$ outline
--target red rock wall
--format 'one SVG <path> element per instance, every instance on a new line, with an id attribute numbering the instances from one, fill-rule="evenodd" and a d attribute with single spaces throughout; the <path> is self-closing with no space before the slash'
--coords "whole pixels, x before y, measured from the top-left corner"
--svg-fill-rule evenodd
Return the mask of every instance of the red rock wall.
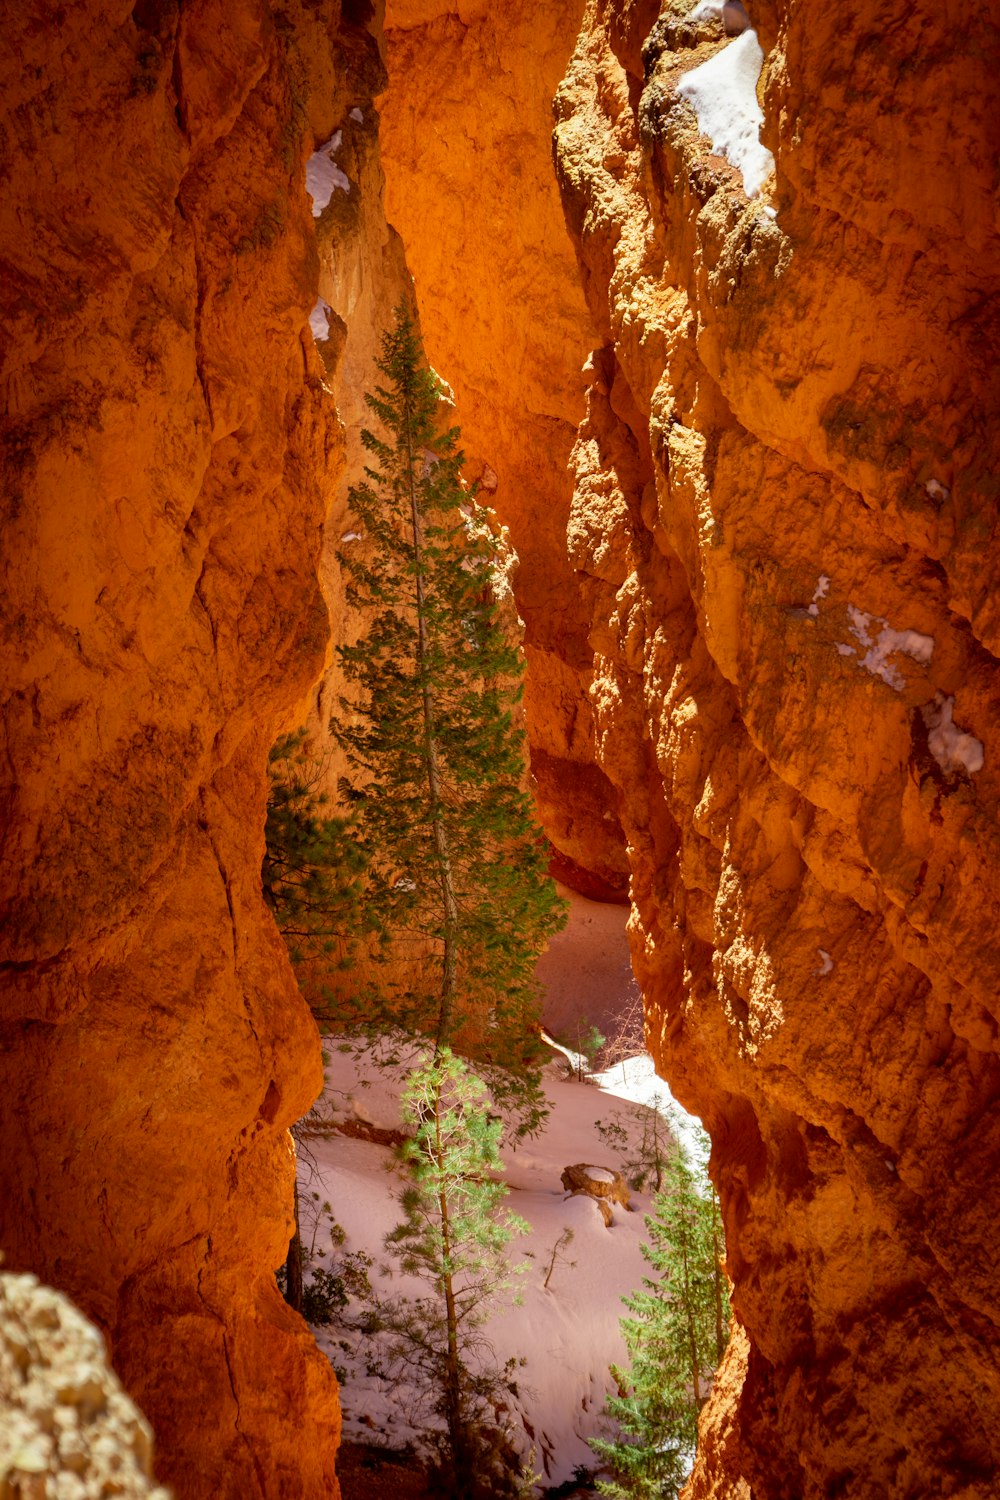
<path id="1" fill-rule="evenodd" d="M 579 596 L 566 556 L 565 532 L 572 487 L 566 468 L 581 407 L 581 361 L 594 338 L 563 223 L 551 161 L 551 100 L 578 31 L 582 0 L 490 5 L 481 0 L 387 0 L 385 42 L 390 86 L 380 103 L 388 217 L 401 233 L 417 286 L 428 357 L 454 388 L 470 476 L 482 479 L 484 501 L 494 507 L 520 560 L 513 587 L 525 628 L 526 700 L 537 806 L 560 857 L 557 873 L 570 883 L 622 898 L 627 888 L 627 869 L 613 790 L 594 760 L 586 599 Z"/>
<path id="2" fill-rule="evenodd" d="M 602 338 L 578 445 L 569 545 L 592 603 L 593 705 L 600 764 L 617 786 L 632 868 L 632 945 L 658 1061 L 682 1101 L 707 1119 L 725 1215 L 735 1308 L 742 1324 L 705 1426 L 691 1497 L 994 1496 L 1000 1486 L 1000 1347 L 995 1300 L 1000 1114 L 997 800 L 1000 789 L 996 601 L 996 328 L 995 109 L 996 24 L 921 1 L 896 18 L 871 5 L 749 4 L 767 58 L 758 90 L 777 173 L 760 198 L 748 203 L 738 173 L 712 151 L 676 90 L 680 77 L 723 45 L 719 24 L 682 22 L 667 6 L 590 0 L 576 53 L 557 97 L 556 167 L 591 309 Z M 941 704 L 976 742 L 949 742 Z"/>
<path id="3" fill-rule="evenodd" d="M 3 736 L 0 1060 L 5 1135 L 0 1165 L 0 1240 L 9 1270 L 29 1269 L 71 1294 L 107 1333 L 115 1368 L 154 1425 L 161 1472 L 182 1498 L 336 1496 L 332 1459 L 340 1420 L 333 1375 L 272 1280 L 288 1239 L 293 1162 L 288 1129 L 321 1084 L 318 1039 L 259 893 L 267 748 L 322 666 L 328 626 L 316 579 L 322 521 L 342 456 L 338 425 L 306 321 L 316 293 L 318 266 L 304 159 L 355 99 L 347 70 L 371 42 L 332 5 L 272 5 L 263 0 L 49 6 L 38 2 L 4 6 L 0 297 L 4 316 Z"/>

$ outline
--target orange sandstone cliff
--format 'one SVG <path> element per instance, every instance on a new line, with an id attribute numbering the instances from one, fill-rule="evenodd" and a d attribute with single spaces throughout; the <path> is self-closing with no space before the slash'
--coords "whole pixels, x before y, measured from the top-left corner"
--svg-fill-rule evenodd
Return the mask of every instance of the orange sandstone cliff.
<path id="1" fill-rule="evenodd" d="M 872 4 L 749 3 L 754 32 L 727 42 L 720 5 L 590 0 L 555 106 L 556 176 L 595 335 L 567 529 L 572 582 L 544 525 L 559 479 L 531 488 L 517 426 L 538 463 L 537 388 L 558 381 L 564 421 L 585 349 L 558 345 L 585 332 L 561 251 L 537 268 L 538 209 L 525 210 L 518 182 L 539 168 L 548 130 L 534 108 L 556 8 L 546 7 L 529 60 L 513 48 L 530 18 L 474 4 L 389 0 L 385 114 L 388 197 L 418 279 L 429 346 L 454 381 L 468 445 L 498 476 L 495 505 L 511 519 L 530 634 L 533 578 L 544 643 L 534 654 L 529 727 L 556 770 L 540 801 L 557 846 L 571 824 L 573 858 L 599 868 L 608 848 L 594 820 L 576 819 L 567 723 L 586 725 L 605 779 L 595 803 L 624 826 L 631 874 L 633 954 L 660 1069 L 711 1128 L 739 1326 L 704 1425 L 691 1497 L 994 1496 L 1000 1484 L 995 1168 L 1000 1154 L 998 1036 L 998 801 L 995 376 L 997 275 L 995 21 L 922 1 L 895 16 Z M 733 95 L 750 124 L 742 156 Z M 684 77 L 739 44 L 708 76 Z M 562 437 L 543 446 L 555 477 Z M 542 657 L 573 666 L 545 677 Z"/>
<path id="2" fill-rule="evenodd" d="M 556 851 L 560 876 L 592 893 L 625 898 L 628 873 L 612 787 L 595 762 L 592 717 L 587 693 L 591 672 L 587 604 L 576 588 L 566 551 L 566 530 L 572 487 L 567 465 L 582 402 L 581 362 L 593 336 L 561 210 L 551 159 L 551 100 L 575 41 L 583 0 L 488 4 L 483 0 L 388 0 L 384 27 L 389 88 L 380 102 L 387 216 L 400 232 L 417 288 L 428 357 L 454 388 L 470 477 L 480 479 L 483 500 L 497 511 L 520 561 L 512 583 L 525 628 L 526 704 L 537 805 Z"/>
<path id="3" fill-rule="evenodd" d="M 316 578 L 323 519 L 341 460 L 340 427 L 308 325 L 319 273 L 304 167 L 311 150 L 364 95 L 367 6 L 251 1 L 4 6 L 0 294 L 3 304 L 3 782 L 0 1241 L 8 1270 L 29 1269 L 70 1294 L 106 1333 L 115 1368 L 154 1426 L 160 1472 L 181 1497 L 334 1497 L 333 1455 L 340 1422 L 334 1378 L 301 1322 L 283 1304 L 272 1277 L 288 1240 L 293 1157 L 287 1126 L 308 1107 L 322 1080 L 318 1039 L 260 896 L 267 746 L 322 667 L 328 625 Z"/>
<path id="4" fill-rule="evenodd" d="M 600 763 L 616 786 L 632 871 L 632 948 L 657 1061 L 678 1094 L 710 1126 L 740 1332 L 707 1415 L 691 1497 L 994 1496 L 1000 1487 L 1000 1347 L 995 1300 L 1000 1161 L 998 731 L 996 336 L 997 231 L 994 21 L 920 1 L 895 18 L 868 2 L 822 7 L 762 0 L 747 6 L 765 58 L 746 105 L 760 107 L 773 164 L 727 159 L 706 109 L 705 75 L 685 77 L 729 45 L 750 56 L 751 35 L 728 43 L 713 9 L 590 0 L 576 52 L 555 101 L 558 180 L 600 341 L 577 447 L 569 546 L 592 603 L 593 707 Z"/>
<path id="5" fill-rule="evenodd" d="M 995 1167 L 1000 1154 L 995 376 L 997 30 L 990 12 L 918 0 L 904 14 L 849 0 L 836 8 L 750 0 L 757 40 L 739 37 L 744 110 L 761 109 L 766 148 L 747 177 L 721 151 L 733 79 L 684 79 L 726 47 L 717 4 L 388 0 L 386 88 L 381 95 L 389 215 L 415 272 L 429 354 L 455 388 L 473 471 L 511 533 L 530 665 L 528 712 L 540 806 L 568 872 L 618 892 L 631 876 L 633 957 L 661 1070 L 710 1126 L 739 1324 L 703 1428 L 691 1499 L 945 1496 L 987 1500 L 1000 1486 Z M 287 1130 L 321 1081 L 315 1033 L 259 895 L 267 745 L 336 685 L 316 691 L 329 647 L 318 569 L 338 629 L 334 541 L 377 332 L 406 281 L 400 245 L 385 225 L 372 96 L 386 87 L 367 1 L 5 5 L 0 280 L 4 382 L 0 1246 L 11 1270 L 30 1269 L 71 1294 L 107 1333 L 114 1367 L 153 1424 L 160 1470 L 182 1499 L 334 1496 L 335 1382 L 301 1324 L 282 1304 L 271 1269 L 283 1258 L 293 1166 Z M 307 162 L 326 146 L 328 200 L 318 217 L 305 192 Z"/>

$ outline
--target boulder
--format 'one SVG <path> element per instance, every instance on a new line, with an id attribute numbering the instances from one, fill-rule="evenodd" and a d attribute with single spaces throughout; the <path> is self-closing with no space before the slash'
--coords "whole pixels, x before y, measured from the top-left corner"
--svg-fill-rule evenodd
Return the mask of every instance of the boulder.
<path id="1" fill-rule="evenodd" d="M 612 1203 L 618 1203 L 628 1211 L 632 1211 L 628 1187 L 621 1173 L 609 1168 L 583 1163 L 565 1167 L 561 1175 L 562 1186 L 569 1195 L 587 1195 L 594 1199 L 602 1214 L 606 1226 L 610 1227 L 613 1221 Z"/>

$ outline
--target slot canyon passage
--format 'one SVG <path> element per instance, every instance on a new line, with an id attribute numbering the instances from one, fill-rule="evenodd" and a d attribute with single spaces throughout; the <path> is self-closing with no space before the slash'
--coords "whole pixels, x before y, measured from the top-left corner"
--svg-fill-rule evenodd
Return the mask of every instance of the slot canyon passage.
<path id="1" fill-rule="evenodd" d="M 1000 619 L 996 391 L 1000 208 L 997 14 L 953 2 L 746 0 L 751 28 L 729 39 L 719 5 L 651 0 L 166 0 L 4 0 L 0 294 L 3 300 L 3 772 L 0 1243 L 6 1272 L 30 1271 L 70 1297 L 104 1332 L 113 1368 L 154 1429 L 158 1475 L 181 1500 L 335 1498 L 339 1408 L 333 1371 L 273 1281 L 290 1233 L 294 1157 L 289 1130 L 321 1088 L 320 1041 L 260 889 L 269 746 L 303 722 L 320 738 L 339 691 L 332 650 L 352 629 L 336 561 L 380 337 L 412 276 L 428 357 L 453 389 L 471 476 L 508 531 L 528 672 L 525 706 L 536 800 L 560 878 L 585 894 L 630 899 L 629 940 L 657 1068 L 710 1132 L 736 1327 L 702 1422 L 689 1500 L 992 1498 L 1000 1493 L 998 757 Z"/>

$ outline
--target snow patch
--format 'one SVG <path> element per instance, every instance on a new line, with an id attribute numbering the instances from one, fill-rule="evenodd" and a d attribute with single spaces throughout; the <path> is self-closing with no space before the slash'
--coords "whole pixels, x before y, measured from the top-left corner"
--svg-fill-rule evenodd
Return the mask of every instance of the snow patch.
<path id="1" fill-rule="evenodd" d="M 721 19 L 723 11 L 723 0 L 703 0 L 687 15 L 686 19 L 693 22 L 697 22 L 712 19 Z"/>
<path id="2" fill-rule="evenodd" d="M 364 117 L 363 112 L 360 108 L 355 107 L 350 110 L 349 115 L 350 119 L 359 123 L 363 122 Z"/>
<path id="3" fill-rule="evenodd" d="M 937 479 L 933 478 L 926 482 L 925 486 L 925 490 L 929 498 L 943 502 L 949 498 L 950 492 L 949 488 L 940 483 Z"/>
<path id="4" fill-rule="evenodd" d="M 360 534 L 354 531 L 349 531 L 341 536 L 340 541 L 343 543 L 362 540 Z"/>
<path id="5" fill-rule="evenodd" d="M 921 714 L 928 731 L 928 744 L 933 757 L 947 774 L 962 771 L 972 774 L 981 770 L 984 763 L 984 743 L 971 734 L 960 729 L 953 722 L 954 697 L 937 692 L 933 701 L 921 708 Z"/>
<path id="6" fill-rule="evenodd" d="M 819 977 L 823 977 L 829 974 L 834 969 L 834 963 L 830 954 L 822 948 L 818 948 L 817 951 L 821 960 L 821 966 L 817 969 L 813 971 L 815 976 Z"/>
<path id="7" fill-rule="evenodd" d="M 614 1182 L 614 1174 L 606 1169 L 588 1164 L 585 1168 L 587 1177 L 592 1181 L 610 1184 Z"/>
<path id="8" fill-rule="evenodd" d="M 343 132 L 337 129 L 328 141 L 322 144 L 309 159 L 306 168 L 306 189 L 313 200 L 313 216 L 318 218 L 328 205 L 335 190 L 341 190 L 349 194 L 351 190 L 350 180 L 341 168 L 337 166 L 333 158 L 341 143 Z"/>
<path id="9" fill-rule="evenodd" d="M 330 305 L 319 297 L 310 315 L 310 328 L 316 341 L 326 341 L 329 336 L 329 314 L 331 310 Z"/>
<path id="10" fill-rule="evenodd" d="M 755 92 L 765 56 L 754 31 L 747 30 L 709 60 L 684 75 L 677 92 L 694 107 L 700 133 L 709 138 L 714 152 L 722 155 L 741 172 L 747 197 L 755 197 L 775 165 L 772 153 L 760 142 L 759 131 L 764 119 Z"/>
<path id="11" fill-rule="evenodd" d="M 819 603 L 827 596 L 831 580 L 828 575 L 820 574 L 817 586 L 807 611 L 810 616 L 817 617 L 819 613 Z"/>
<path id="12" fill-rule="evenodd" d="M 860 662 L 861 666 L 871 674 L 879 677 L 898 692 L 904 687 L 904 680 L 897 666 L 891 662 L 891 657 L 898 653 L 906 655 L 919 664 L 926 665 L 931 660 L 935 644 L 934 637 L 910 629 L 901 631 L 893 629 L 885 618 L 873 616 L 849 604 L 848 611 L 851 632 L 866 651 Z M 839 654 L 846 655 L 850 649 L 844 650 L 838 643 Z"/>
<path id="13" fill-rule="evenodd" d="M 839 654 L 844 657 L 854 656 L 856 653 L 855 648 L 843 642 L 836 642 L 836 649 Z"/>
<path id="14" fill-rule="evenodd" d="M 511 1242 L 512 1259 L 530 1256 L 530 1270 L 520 1280 L 521 1305 L 505 1305 L 483 1330 L 499 1361 L 524 1355 L 528 1361 L 510 1413 L 524 1453 L 533 1448 L 546 1485 L 569 1482 L 577 1465 L 594 1462 L 587 1440 L 603 1428 L 601 1411 L 613 1385 L 608 1366 L 628 1360 L 618 1320 L 626 1313 L 620 1298 L 638 1288 L 648 1267 L 639 1247 L 649 1236 L 643 1217 L 652 1205 L 650 1192 L 631 1192 L 635 1213 L 619 1215 L 610 1232 L 586 1196 L 566 1197 L 560 1181 L 564 1165 L 607 1153 L 594 1119 L 617 1107 L 637 1137 L 642 1132 L 643 1106 L 654 1093 L 669 1102 L 668 1086 L 654 1075 L 652 1059 L 646 1056 L 620 1062 L 589 1084 L 565 1080 L 560 1062 L 547 1069 L 544 1086 L 553 1110 L 543 1130 L 529 1141 L 504 1150 L 510 1207 L 528 1221 L 528 1234 Z M 362 1138 L 322 1130 L 310 1138 L 300 1166 L 300 1190 L 331 1202 L 347 1237 L 343 1250 L 372 1253 L 371 1282 L 382 1290 L 426 1295 L 426 1284 L 384 1266 L 383 1238 L 402 1216 L 395 1196 L 404 1185 L 390 1149 Z M 392 1447 L 423 1439 L 412 1392 L 389 1387 L 372 1366 L 370 1336 L 336 1329 L 314 1329 L 320 1344 L 348 1374 L 342 1392 L 345 1435 L 370 1442 L 373 1430 Z M 400 1126 L 399 1095 L 408 1072 L 421 1058 L 421 1048 L 403 1039 L 384 1039 L 379 1045 L 382 1067 L 373 1067 L 364 1045 L 328 1037 L 326 1105 L 334 1117 L 359 1119 L 386 1129 Z M 555 1244 L 568 1228 L 574 1235 L 546 1290 L 543 1285 Z M 315 1239 L 330 1265 L 335 1253 L 323 1225 Z M 604 1182 L 613 1174 L 592 1166 L 589 1174 Z"/>

